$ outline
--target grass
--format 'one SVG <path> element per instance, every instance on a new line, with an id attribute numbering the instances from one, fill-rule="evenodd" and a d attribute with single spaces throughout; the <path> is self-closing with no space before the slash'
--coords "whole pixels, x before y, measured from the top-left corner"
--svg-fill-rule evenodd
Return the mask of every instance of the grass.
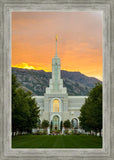
<path id="1" fill-rule="evenodd" d="M 103 138 L 94 136 L 88 135 L 58 135 L 54 136 L 44 135 L 19 135 L 12 138 L 12 148 L 102 148 L 102 139 Z"/>

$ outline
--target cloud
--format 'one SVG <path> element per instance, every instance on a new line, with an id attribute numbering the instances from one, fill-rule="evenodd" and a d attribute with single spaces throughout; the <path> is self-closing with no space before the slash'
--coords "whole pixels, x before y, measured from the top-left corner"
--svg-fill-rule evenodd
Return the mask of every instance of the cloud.
<path id="1" fill-rule="evenodd" d="M 51 61 L 54 56 L 55 52 L 55 35 L 58 34 L 58 54 L 61 59 L 61 68 L 65 68 L 68 70 L 77 70 L 78 67 L 81 72 L 88 73 L 91 68 L 95 70 L 97 66 L 99 68 L 96 72 L 96 75 L 102 77 L 102 12 L 13 12 L 12 15 L 12 65 L 27 63 L 29 66 L 32 61 L 32 66 L 37 67 L 41 67 L 45 70 L 51 70 Z M 92 71 L 91 74 L 92 76 Z M 95 76 L 95 71 L 94 73 Z"/>

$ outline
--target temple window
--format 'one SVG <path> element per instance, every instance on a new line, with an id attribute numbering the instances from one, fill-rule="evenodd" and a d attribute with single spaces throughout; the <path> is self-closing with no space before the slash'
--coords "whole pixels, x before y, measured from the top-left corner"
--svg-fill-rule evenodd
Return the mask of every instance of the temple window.
<path id="1" fill-rule="evenodd" d="M 59 112 L 59 101 L 60 100 L 57 99 L 53 100 L 53 112 Z"/>

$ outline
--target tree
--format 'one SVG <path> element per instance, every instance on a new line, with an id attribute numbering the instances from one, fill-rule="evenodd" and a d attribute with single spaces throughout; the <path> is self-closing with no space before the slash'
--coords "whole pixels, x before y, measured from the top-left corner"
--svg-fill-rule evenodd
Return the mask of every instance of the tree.
<path id="1" fill-rule="evenodd" d="M 16 77 L 13 73 L 12 78 L 12 132 L 20 131 L 20 132 L 24 131 L 31 132 L 32 130 L 32 128 L 36 128 L 38 123 L 39 117 L 39 107 L 37 107 L 37 105 L 35 101 L 36 100 L 32 98 L 32 96 L 31 92 L 27 92 L 23 89 L 22 89 L 20 85 L 17 81 Z"/>
<path id="2" fill-rule="evenodd" d="M 42 120 L 38 119 L 38 127 L 41 128 L 41 121 Z"/>
<path id="3" fill-rule="evenodd" d="M 63 122 L 64 121 L 61 121 L 60 125 L 60 129 L 62 132 Z"/>
<path id="4" fill-rule="evenodd" d="M 66 128 L 70 128 L 71 124 L 69 120 L 66 120 L 64 123 L 64 127 Z"/>
<path id="5" fill-rule="evenodd" d="M 97 133 L 97 132 L 101 132 L 100 133 L 101 136 L 102 122 L 102 84 L 98 83 L 97 83 L 95 87 L 91 90 L 88 97 L 85 101 L 85 103 L 82 107 L 80 111 L 81 111 L 80 117 L 79 118 L 80 122 L 80 126 L 87 131 L 91 131 L 92 130 Z"/>
<path id="6" fill-rule="evenodd" d="M 50 128 L 52 131 L 53 125 L 52 121 L 51 120 Z"/>
<path id="7" fill-rule="evenodd" d="M 44 129 L 48 127 L 49 127 L 49 121 L 47 120 L 43 120 L 42 123 L 42 128 L 44 128 Z"/>
<path id="8" fill-rule="evenodd" d="M 14 103 L 15 107 L 13 108 L 12 115 L 12 130 L 14 131 L 18 131 L 23 132 L 21 131 L 26 131 L 27 127 L 27 123 L 29 115 L 30 115 L 28 103 L 26 99 L 26 94 L 23 89 L 19 88 L 16 90 L 16 94 L 14 99 L 15 101 Z"/>
<path id="9" fill-rule="evenodd" d="M 39 117 L 39 113 L 40 111 L 38 106 L 37 108 L 37 102 L 36 104 L 35 99 L 31 98 L 32 94 L 30 93 L 28 94 L 30 94 L 27 99 L 28 100 L 29 108 L 30 113 L 28 117 L 28 122 L 29 122 L 27 126 L 27 131 L 31 133 L 33 127 L 34 128 L 40 127 L 39 120 L 40 122 Z"/>
<path id="10" fill-rule="evenodd" d="M 13 73 L 12 75 L 12 109 L 15 108 L 15 102 L 16 90 L 19 86 L 20 85 L 17 80 L 15 75 Z"/>

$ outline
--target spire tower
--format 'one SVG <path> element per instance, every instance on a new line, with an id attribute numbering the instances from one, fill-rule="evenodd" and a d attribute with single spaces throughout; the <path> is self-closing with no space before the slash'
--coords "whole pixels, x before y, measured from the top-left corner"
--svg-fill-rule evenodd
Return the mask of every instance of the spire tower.
<path id="1" fill-rule="evenodd" d="M 52 80 L 51 78 L 49 82 L 49 86 L 50 87 L 46 88 L 46 93 L 50 94 L 51 93 L 55 94 L 60 93 L 61 94 L 65 93 L 66 95 L 67 91 L 65 87 L 63 87 L 63 80 L 61 78 L 61 64 L 60 59 L 57 54 L 57 34 L 56 36 L 56 52 L 54 58 L 52 60 Z"/>
<path id="2" fill-rule="evenodd" d="M 56 50 L 55 57 L 58 57 L 57 52 L 57 40 L 58 36 L 56 34 Z"/>

